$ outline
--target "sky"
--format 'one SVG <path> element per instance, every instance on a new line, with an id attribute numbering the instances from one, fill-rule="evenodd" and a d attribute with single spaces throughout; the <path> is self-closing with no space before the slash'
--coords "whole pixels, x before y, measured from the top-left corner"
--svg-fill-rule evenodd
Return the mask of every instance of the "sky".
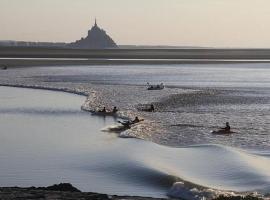
<path id="1" fill-rule="evenodd" d="M 96 16 L 99 26 L 105 30 L 114 40 L 117 44 L 124 45 L 163 45 L 186 46 L 223 47 L 270 47 L 270 0 L 0 0 L 0 40 L 40 41 L 63 42 L 71 42 L 86 36 L 88 31 L 93 24 Z"/>

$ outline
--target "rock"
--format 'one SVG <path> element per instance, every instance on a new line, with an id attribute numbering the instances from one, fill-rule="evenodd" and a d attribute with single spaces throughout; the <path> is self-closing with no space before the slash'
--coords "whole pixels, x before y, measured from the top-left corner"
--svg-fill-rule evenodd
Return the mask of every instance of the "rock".
<path id="1" fill-rule="evenodd" d="M 52 191 L 62 191 L 77 192 L 82 192 L 76 188 L 69 183 L 61 183 L 59 184 L 54 184 L 54 185 L 43 188 L 41 189 Z M 37 188 L 40 189 L 42 188 Z"/>

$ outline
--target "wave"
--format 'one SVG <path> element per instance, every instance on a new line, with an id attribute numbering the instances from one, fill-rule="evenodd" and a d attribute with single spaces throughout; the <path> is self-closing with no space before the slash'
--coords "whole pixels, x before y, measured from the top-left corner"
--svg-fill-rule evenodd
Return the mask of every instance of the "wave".
<path id="1" fill-rule="evenodd" d="M 138 195 L 147 196 L 148 191 L 155 191 L 148 196 L 154 196 L 165 191 L 171 196 L 187 198 L 187 196 L 192 196 L 198 198 L 209 195 L 214 195 L 217 191 L 256 192 L 267 193 L 270 189 L 270 163 L 269 152 L 264 153 L 266 156 L 234 148 L 221 145 L 201 145 L 178 148 L 167 147 L 141 140 L 123 140 L 119 139 L 107 146 L 102 146 L 104 153 L 100 152 L 93 152 L 92 159 L 89 159 L 91 152 L 87 152 L 84 162 L 78 162 L 81 168 L 92 174 L 91 179 L 93 191 L 109 193 L 108 191 L 103 191 L 107 188 L 111 188 L 111 191 L 124 191 L 129 195 Z M 87 179 L 83 185 L 90 179 L 83 174 L 81 180 Z M 105 188 L 95 188 L 96 185 L 101 185 Z M 25 110 L 22 112 L 34 112 Z M 101 142 L 95 139 L 95 143 Z M 75 177 L 74 179 L 78 178 L 77 173 Z"/>
<path id="2" fill-rule="evenodd" d="M 127 193 L 130 195 L 147 195 L 147 192 L 153 191 L 153 188 L 161 192 L 167 193 L 168 196 L 192 199 L 200 199 L 205 197 L 210 199 L 220 194 L 234 194 L 232 191 L 236 193 L 243 194 L 247 192 L 258 192 L 262 194 L 269 192 L 270 188 L 270 158 L 250 153 L 240 149 L 219 145 L 201 145 L 176 148 L 168 147 L 142 140 L 132 139 L 133 140 L 121 139 L 116 141 L 119 143 L 114 151 L 110 153 L 99 154 L 99 161 L 84 168 L 97 176 L 99 173 L 103 180 L 111 180 L 114 184 L 114 190 L 128 190 L 133 189 Z M 156 191 L 148 196 L 159 197 Z M 102 184 L 108 184 L 107 182 Z"/>

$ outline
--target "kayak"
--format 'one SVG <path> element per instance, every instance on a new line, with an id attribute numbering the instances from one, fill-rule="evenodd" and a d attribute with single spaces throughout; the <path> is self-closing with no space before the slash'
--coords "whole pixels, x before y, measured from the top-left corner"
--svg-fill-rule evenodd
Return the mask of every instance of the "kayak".
<path id="1" fill-rule="evenodd" d="M 148 83 L 147 91 L 148 90 L 160 90 L 164 89 L 164 87 L 163 83 L 156 85 L 151 85 Z"/>
<path id="2" fill-rule="evenodd" d="M 214 131 L 210 132 L 213 134 L 220 135 L 226 135 L 236 133 L 232 131 L 220 130 L 216 130 L 218 131 Z"/>
<path id="3" fill-rule="evenodd" d="M 91 113 L 94 115 L 98 115 L 107 116 L 116 116 L 117 115 L 116 112 L 107 112 L 99 111 L 95 111 Z"/>
<path id="4" fill-rule="evenodd" d="M 122 121 L 118 121 L 118 123 L 122 124 L 124 126 L 128 126 L 138 123 L 142 121 L 144 121 L 144 119 L 139 119 L 139 121 L 128 121 L 130 120 Z"/>

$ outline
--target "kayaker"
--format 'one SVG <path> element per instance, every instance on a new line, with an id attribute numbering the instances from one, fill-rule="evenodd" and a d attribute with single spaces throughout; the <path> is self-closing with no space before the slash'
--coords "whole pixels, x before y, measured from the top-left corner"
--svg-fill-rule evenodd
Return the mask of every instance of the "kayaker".
<path id="1" fill-rule="evenodd" d="M 226 126 L 223 128 L 222 129 L 228 132 L 230 131 L 230 127 L 229 122 L 226 122 Z"/>
<path id="2" fill-rule="evenodd" d="M 115 113 L 118 111 L 117 107 L 115 105 L 112 112 Z"/>
<path id="3" fill-rule="evenodd" d="M 99 112 L 104 112 L 105 114 L 106 110 L 106 106 L 105 108 L 104 106 L 102 110 L 99 110 Z"/>
<path id="4" fill-rule="evenodd" d="M 154 105 L 152 103 L 150 107 L 150 112 L 154 112 L 155 108 L 154 110 Z"/>
<path id="5" fill-rule="evenodd" d="M 134 120 L 133 119 L 132 123 L 137 123 L 143 120 L 141 118 L 141 120 L 136 116 Z"/>

